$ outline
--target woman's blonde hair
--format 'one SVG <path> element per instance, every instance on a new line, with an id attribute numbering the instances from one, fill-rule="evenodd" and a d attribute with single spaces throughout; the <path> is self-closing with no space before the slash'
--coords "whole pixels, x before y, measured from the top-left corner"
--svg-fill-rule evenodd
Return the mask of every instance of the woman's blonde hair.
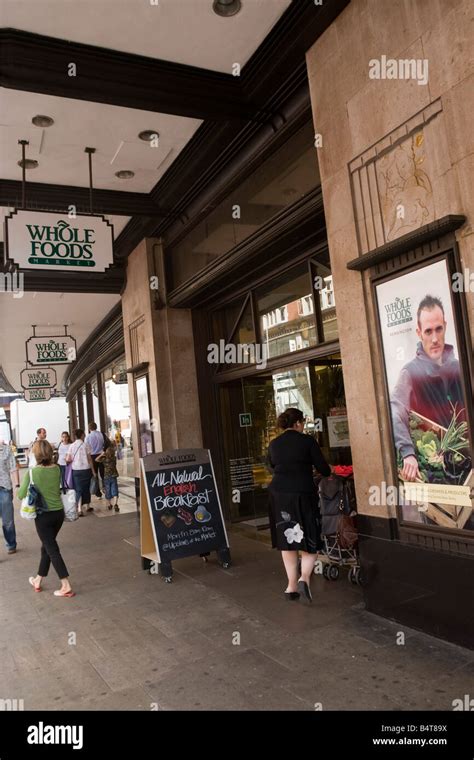
<path id="1" fill-rule="evenodd" d="M 47 466 L 53 464 L 53 457 L 54 453 L 51 445 L 48 441 L 44 440 L 40 440 L 35 442 L 32 448 L 32 452 L 35 458 L 38 465 Z"/>

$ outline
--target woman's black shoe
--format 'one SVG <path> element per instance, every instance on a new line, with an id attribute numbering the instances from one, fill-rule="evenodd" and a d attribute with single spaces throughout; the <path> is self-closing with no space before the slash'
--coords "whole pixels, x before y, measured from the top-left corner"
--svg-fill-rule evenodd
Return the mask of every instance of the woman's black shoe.
<path id="1" fill-rule="evenodd" d="M 298 583 L 298 588 L 300 593 L 308 602 L 312 602 L 312 597 L 311 592 L 309 586 L 305 581 L 301 580 Z"/>
<path id="2" fill-rule="evenodd" d="M 295 601 L 299 599 L 300 597 L 300 593 L 298 592 L 284 592 L 285 594 L 285 598 L 290 601 Z"/>

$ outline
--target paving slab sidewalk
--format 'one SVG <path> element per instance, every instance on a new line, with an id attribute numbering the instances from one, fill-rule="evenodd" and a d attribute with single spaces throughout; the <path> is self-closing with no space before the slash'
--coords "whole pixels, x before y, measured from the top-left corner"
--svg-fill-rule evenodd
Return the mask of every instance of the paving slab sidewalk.
<path id="1" fill-rule="evenodd" d="M 316 709 L 451 710 L 453 701 L 474 692 L 474 653 L 365 612 L 360 589 L 343 579 L 331 583 L 315 575 L 313 583 L 314 605 L 287 602 L 283 597 L 284 579 L 279 554 L 263 543 L 236 532 L 230 534 L 233 565 L 225 571 L 212 555 L 206 564 L 198 556 L 175 563 L 173 584 L 142 571 L 137 544 L 139 526 L 136 514 L 126 513 L 99 520 L 93 513 L 62 529 L 58 539 L 77 594 L 73 599 L 56 599 L 51 592 L 59 585 L 52 571 L 41 594 L 35 594 L 26 579 L 37 571 L 39 545 L 34 526 L 17 518 L 18 553 L 10 557 L 0 546 L 0 699 L 23 699 L 25 709 L 42 710 L 148 710 L 153 709 L 208 710 L 312 710 Z M 405 632 L 405 644 L 398 645 L 400 631 Z"/>

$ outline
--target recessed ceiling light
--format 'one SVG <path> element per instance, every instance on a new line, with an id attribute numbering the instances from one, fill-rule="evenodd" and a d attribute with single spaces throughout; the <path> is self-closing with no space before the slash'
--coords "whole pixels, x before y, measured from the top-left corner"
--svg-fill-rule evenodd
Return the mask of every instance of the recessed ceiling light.
<path id="1" fill-rule="evenodd" d="M 24 160 L 20 160 L 16 163 L 22 168 L 29 169 L 33 169 L 38 167 L 39 164 L 38 161 L 31 159 L 26 159 L 23 161 Z"/>
<path id="2" fill-rule="evenodd" d="M 133 171 L 127 170 L 123 170 L 116 172 L 115 175 L 117 178 L 124 179 L 128 179 L 132 178 L 136 175 Z"/>
<path id="3" fill-rule="evenodd" d="M 48 116 L 44 115 L 37 115 L 32 118 L 32 122 L 36 127 L 46 128 L 52 126 L 55 120 Z"/>
<path id="4" fill-rule="evenodd" d="M 241 9 L 241 0 L 214 0 L 213 5 L 213 9 L 216 14 L 225 17 L 236 15 Z"/>
<path id="5" fill-rule="evenodd" d="M 149 142 L 154 139 L 160 138 L 159 137 L 159 133 L 155 130 L 145 130 L 140 132 L 138 136 L 141 140 Z"/>

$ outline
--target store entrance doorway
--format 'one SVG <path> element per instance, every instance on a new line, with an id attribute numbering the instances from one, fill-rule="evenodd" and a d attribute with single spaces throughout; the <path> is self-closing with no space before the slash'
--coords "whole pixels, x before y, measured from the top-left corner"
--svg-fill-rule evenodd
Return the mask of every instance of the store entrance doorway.
<path id="1" fill-rule="evenodd" d="M 266 461 L 269 442 L 281 432 L 277 427 L 277 416 L 288 407 L 298 407 L 306 417 L 305 432 L 315 436 L 327 460 L 332 464 L 352 464 L 351 456 L 341 360 L 337 354 L 326 358 L 310 361 L 267 373 L 244 377 L 218 386 L 223 439 L 222 462 L 225 481 L 224 500 L 232 522 L 241 522 L 258 530 L 266 530 L 268 526 L 268 486 L 272 477 Z"/>

